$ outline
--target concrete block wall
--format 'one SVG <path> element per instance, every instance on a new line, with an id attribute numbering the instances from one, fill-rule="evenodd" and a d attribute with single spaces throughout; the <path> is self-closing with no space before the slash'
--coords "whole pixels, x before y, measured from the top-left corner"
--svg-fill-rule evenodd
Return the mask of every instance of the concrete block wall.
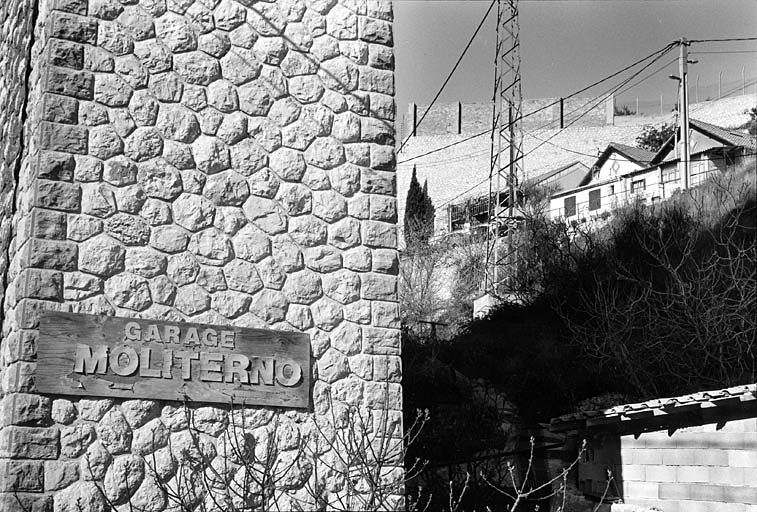
<path id="1" fill-rule="evenodd" d="M 720 428 L 715 424 L 680 429 L 670 434 L 666 431 L 642 433 L 637 437 L 630 435 L 621 437 L 620 444 L 623 495 L 626 503 L 632 505 L 656 507 L 665 512 L 716 511 L 757 512 L 757 418 L 728 421 Z"/>
<path id="2" fill-rule="evenodd" d="M 155 453 L 175 469 L 171 453 L 192 444 L 175 404 L 144 400 L 76 399 L 37 394 L 34 379 L 39 313 L 47 309 L 109 315 L 302 331 L 310 333 L 313 367 L 312 407 L 306 411 L 248 408 L 243 412 L 260 436 L 275 425 L 288 433 L 281 457 L 294 458 L 317 422 L 331 423 L 333 408 L 362 407 L 374 421 L 385 419 L 401 434 L 400 339 L 397 297 L 396 202 L 392 12 L 390 3 L 377 0 L 39 0 L 29 85 L 24 158 L 17 183 L 0 355 L 0 511 L 101 511 L 105 506 L 99 485 L 121 506 L 131 499 L 156 512 L 168 506 L 165 494 L 150 479 L 136 454 Z M 311 488 L 327 501 L 345 498 L 344 475 L 304 460 L 291 460 L 291 474 L 269 508 L 315 508 Z M 212 460 L 231 422 L 224 407 L 201 407 L 193 410 L 204 426 L 202 437 Z M 22 42 L 27 10 L 9 17 Z M 137 441 L 157 432 L 160 443 L 146 451 Z M 401 459 L 385 477 L 401 478 Z M 326 450 L 322 457 L 334 464 L 336 453 Z M 22 67 L 22 58 L 3 62 Z M 14 9 L 29 5 L 13 0 Z"/>

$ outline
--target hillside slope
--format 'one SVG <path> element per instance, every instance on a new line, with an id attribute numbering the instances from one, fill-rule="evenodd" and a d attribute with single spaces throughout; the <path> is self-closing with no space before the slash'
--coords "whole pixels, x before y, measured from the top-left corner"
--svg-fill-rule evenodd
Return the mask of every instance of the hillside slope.
<path id="1" fill-rule="evenodd" d="M 488 179 L 490 164 L 491 141 L 488 133 L 424 157 L 412 159 L 417 156 L 463 139 L 471 135 L 429 135 L 412 138 L 398 156 L 397 177 L 399 217 L 401 226 L 404 213 L 404 205 L 413 168 L 416 167 L 418 179 L 422 183 L 427 180 L 430 195 L 437 209 L 437 231 L 446 225 L 446 205 L 463 201 L 468 197 L 485 195 L 489 189 Z M 673 120 L 672 114 L 664 116 L 630 116 L 616 117 L 614 126 L 593 127 L 589 126 L 569 127 L 561 131 L 557 129 L 546 129 L 526 132 L 523 143 L 525 158 L 525 177 L 534 176 L 577 160 L 591 166 L 598 154 L 611 142 L 635 145 L 635 140 L 645 125 L 656 125 Z M 691 117 L 727 128 L 736 128 L 747 122 L 746 110 L 757 104 L 754 94 L 690 105 Z M 480 131 L 486 130 L 487 126 L 481 126 Z"/>

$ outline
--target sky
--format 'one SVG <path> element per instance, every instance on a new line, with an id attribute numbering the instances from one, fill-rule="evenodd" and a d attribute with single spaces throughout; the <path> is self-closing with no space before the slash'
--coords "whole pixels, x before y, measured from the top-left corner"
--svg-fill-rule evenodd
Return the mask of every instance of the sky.
<path id="1" fill-rule="evenodd" d="M 677 39 L 706 39 L 757 37 L 757 0 L 520 0 L 519 10 L 523 98 L 556 97 L 565 96 L 634 62 Z M 489 6 L 490 1 L 394 0 L 397 105 L 401 116 L 410 102 L 423 104 L 431 101 L 462 51 Z M 719 76 L 722 72 L 722 92 L 740 93 L 743 68 L 747 83 L 757 78 L 757 41 L 692 44 L 690 52 L 719 52 L 691 55 L 700 62 L 689 67 L 691 101 L 717 97 Z M 461 64 L 440 97 L 439 102 L 492 101 L 496 5 Z M 676 48 L 640 76 L 662 69 L 617 98 L 618 103 L 634 107 L 637 96 L 642 107 L 659 105 L 661 93 L 666 104 L 675 101 L 677 84 L 667 76 L 678 73 Z M 597 88 L 586 92 L 584 96 L 600 95 L 606 88 Z M 751 84 L 746 92 L 757 95 L 757 85 Z"/>

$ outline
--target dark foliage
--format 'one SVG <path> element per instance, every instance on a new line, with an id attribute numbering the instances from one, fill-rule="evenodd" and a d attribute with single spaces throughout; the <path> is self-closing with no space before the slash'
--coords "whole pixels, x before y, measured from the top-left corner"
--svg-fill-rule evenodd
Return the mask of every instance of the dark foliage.
<path id="1" fill-rule="evenodd" d="M 662 146 L 676 131 L 676 126 L 673 124 L 664 124 L 663 126 L 657 127 L 649 125 L 644 127 L 643 131 L 636 139 L 637 146 L 646 150 L 655 152 L 659 150 Z"/>
<path id="2" fill-rule="evenodd" d="M 724 196 L 708 196 L 720 209 L 720 213 L 702 204 L 702 199 L 682 199 L 652 209 L 639 204 L 617 214 L 615 219 L 601 231 L 572 232 L 568 226 L 547 221 L 532 221 L 526 266 L 531 270 L 520 274 L 531 290 L 538 290 L 520 304 L 503 305 L 484 319 L 471 322 L 459 337 L 436 348 L 436 359 L 472 378 L 482 377 L 503 391 L 517 406 L 525 422 L 547 421 L 554 416 L 571 412 L 580 401 L 607 393 L 621 393 L 627 400 L 671 396 L 755 381 L 757 297 L 757 209 L 752 186 L 730 207 Z M 433 396 L 434 386 L 423 392 Z"/>
<path id="3" fill-rule="evenodd" d="M 757 107 L 753 107 L 745 112 L 750 116 L 749 121 L 742 127 L 747 130 L 750 135 L 757 135 Z"/>
<path id="4" fill-rule="evenodd" d="M 634 115 L 637 113 L 636 112 L 632 110 L 626 105 L 616 105 L 614 108 L 614 114 L 617 116 L 625 116 Z"/>
<path id="5" fill-rule="evenodd" d="M 418 244 L 426 244 L 433 234 L 435 209 L 431 200 L 428 194 L 427 182 L 421 187 L 416 174 L 416 170 L 414 166 L 413 172 L 406 199 L 404 221 L 404 232 L 405 242 L 407 247 L 412 247 Z"/>

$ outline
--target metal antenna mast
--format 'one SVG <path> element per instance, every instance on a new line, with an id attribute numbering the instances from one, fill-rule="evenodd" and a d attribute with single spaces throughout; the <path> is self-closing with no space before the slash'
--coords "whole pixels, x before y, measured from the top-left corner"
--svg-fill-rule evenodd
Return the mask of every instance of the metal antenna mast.
<path id="1" fill-rule="evenodd" d="M 511 288 L 516 262 L 516 251 L 514 239 L 516 191 L 519 179 L 523 177 L 523 155 L 521 118 L 522 110 L 518 8 L 518 0 L 497 0 L 497 35 L 495 65 L 494 98 L 489 201 L 489 229 L 487 233 L 487 247 L 485 292 L 495 298 L 499 298 Z M 503 224 L 508 231 L 505 248 L 500 240 Z M 503 153 L 503 141 L 509 150 L 506 161 Z"/>

